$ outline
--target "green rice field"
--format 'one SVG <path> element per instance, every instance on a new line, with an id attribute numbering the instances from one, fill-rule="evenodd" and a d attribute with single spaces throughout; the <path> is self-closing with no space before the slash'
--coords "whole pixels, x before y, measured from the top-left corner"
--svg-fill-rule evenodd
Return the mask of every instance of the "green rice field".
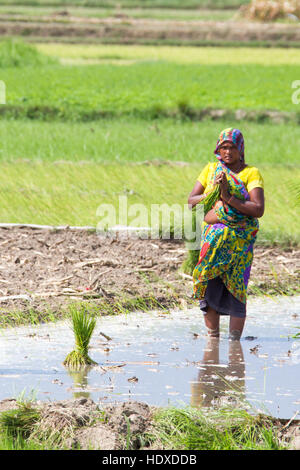
<path id="1" fill-rule="evenodd" d="M 117 4 L 121 7 L 134 8 L 134 7 L 145 8 L 155 8 L 157 7 L 173 9 L 188 8 L 199 8 L 204 7 L 213 9 L 214 8 L 234 8 L 246 3 L 249 0 L 186 0 L 182 1 L 178 0 L 119 0 Z M 38 7 L 51 6 L 64 7 L 69 6 L 100 7 L 115 7 L 116 3 L 115 0 L 19 0 L 17 4 L 25 6 L 34 6 Z M 15 5 L 17 0 L 2 0 L 2 5 Z"/>
<path id="2" fill-rule="evenodd" d="M 82 120 L 92 119 L 103 113 L 113 116 L 127 114 L 150 118 L 169 113 L 179 113 L 187 107 L 191 110 L 198 110 L 203 108 L 261 110 L 298 111 L 292 100 L 292 84 L 300 75 L 300 65 L 274 65 L 266 66 L 253 64 L 231 65 L 189 65 L 150 62 L 121 66 L 109 64 L 97 65 L 66 66 L 24 67 L 21 73 L 12 68 L 1 70 L 1 78 L 6 83 L 7 97 L 7 104 L 1 112 L 14 117 L 25 117 L 41 113 L 41 118 L 49 119 L 53 116 L 63 119 Z"/>
<path id="3" fill-rule="evenodd" d="M 2 64 L 0 78 L 6 84 L 6 104 L 0 106 L 0 161 L 2 180 L 0 195 L 0 222 L 83 225 L 97 226 L 97 207 L 103 203 L 113 203 L 117 208 L 120 195 L 127 195 L 129 203 L 142 203 L 149 209 L 152 203 L 185 204 L 198 175 L 205 164 L 215 158 L 213 152 L 219 132 L 225 127 L 234 126 L 241 129 L 245 137 L 247 163 L 260 169 L 265 180 L 266 212 L 261 220 L 260 243 L 299 244 L 300 225 L 297 215 L 297 188 L 300 182 L 300 170 L 298 153 L 299 135 L 297 118 L 299 111 L 297 105 L 292 102 L 292 82 L 300 77 L 300 51 L 292 49 L 286 51 L 278 49 L 230 49 L 130 46 L 89 46 L 37 44 L 37 51 L 43 59 L 42 65 L 32 65 L 32 59 L 25 46 L 23 57 L 15 66 Z M 255 117 L 255 111 L 272 110 L 296 117 L 287 122 L 267 122 Z M 197 113 L 206 108 L 226 110 L 221 119 L 197 119 Z M 254 113 L 253 120 L 233 120 L 232 110 L 246 110 Z"/>
<path id="4" fill-rule="evenodd" d="M 37 163 L 31 162 L 1 163 L 1 172 L 3 180 L 0 194 L 1 222 L 48 224 L 58 225 L 65 224 L 80 226 L 96 226 L 100 220 L 97 216 L 97 209 L 100 204 L 114 204 L 119 218 L 119 196 L 127 196 L 128 207 L 133 204 L 143 204 L 150 214 L 151 204 L 187 204 L 187 198 L 203 165 L 194 163 L 185 167 L 165 165 L 155 166 L 112 163 L 104 164 L 93 162 L 82 162 L 71 164 L 67 162 L 48 163 L 50 162 Z M 279 181 L 280 186 L 288 187 L 291 181 L 300 180 L 300 169 L 294 170 L 292 166 L 272 168 L 260 166 L 265 181 L 266 191 L 266 212 L 261 221 L 260 242 L 265 243 L 298 243 L 300 228 L 295 202 L 291 202 L 292 193 L 286 191 L 280 194 L 280 199 L 274 191 L 274 182 Z M 129 216 L 128 223 L 134 218 Z"/>

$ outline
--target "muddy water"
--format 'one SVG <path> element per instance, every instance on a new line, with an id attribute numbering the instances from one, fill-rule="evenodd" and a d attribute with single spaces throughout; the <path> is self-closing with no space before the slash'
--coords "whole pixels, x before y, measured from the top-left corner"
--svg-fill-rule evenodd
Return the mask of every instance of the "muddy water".
<path id="1" fill-rule="evenodd" d="M 289 418 L 300 412 L 300 340 L 292 337 L 300 331 L 300 297 L 273 299 L 249 299 L 247 321 L 241 341 L 228 341 L 228 318 L 222 316 L 220 340 L 207 338 L 202 316 L 198 308 L 171 312 L 170 314 L 153 312 L 99 319 L 90 345 L 90 355 L 99 365 L 76 373 L 68 371 L 62 364 L 67 354 L 74 348 L 74 337 L 69 323 L 59 323 L 2 330 L 0 336 L 0 399 L 19 396 L 23 391 L 27 397 L 32 394 L 39 400 L 58 400 L 81 396 L 87 396 L 98 402 L 124 401 L 130 399 L 144 401 L 150 404 L 181 406 L 185 404 L 208 406 L 227 403 L 238 404 L 245 401 L 256 410 L 268 413 L 276 417 Z"/>

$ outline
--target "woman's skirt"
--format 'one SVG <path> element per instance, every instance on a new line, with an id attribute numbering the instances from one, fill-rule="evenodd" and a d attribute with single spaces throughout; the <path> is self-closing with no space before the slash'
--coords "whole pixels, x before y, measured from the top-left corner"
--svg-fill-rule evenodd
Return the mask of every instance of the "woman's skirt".
<path id="1" fill-rule="evenodd" d="M 229 292 L 220 277 L 216 277 L 216 278 L 209 280 L 208 283 L 204 299 L 199 300 L 200 309 L 206 314 L 208 307 L 210 307 L 217 311 L 221 315 L 230 315 L 235 317 L 244 318 L 246 315 L 246 304 L 242 303 Z"/>

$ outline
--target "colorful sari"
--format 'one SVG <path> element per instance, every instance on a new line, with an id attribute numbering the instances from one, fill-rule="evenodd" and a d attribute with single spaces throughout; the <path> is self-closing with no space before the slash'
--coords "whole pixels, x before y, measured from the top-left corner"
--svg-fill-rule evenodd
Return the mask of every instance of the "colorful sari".
<path id="1" fill-rule="evenodd" d="M 214 225 L 203 222 L 199 258 L 198 262 L 193 272 L 194 298 L 199 299 L 204 299 L 208 281 L 217 277 L 220 277 L 229 292 L 241 302 L 246 304 L 247 289 L 253 257 L 253 248 L 259 227 L 258 219 L 246 216 L 229 205 L 219 200 L 213 204 L 213 206 L 220 222 Z M 244 184 L 238 176 L 239 175 L 234 173 L 220 160 L 215 171 L 214 178 L 223 171 L 226 175 L 229 186 L 229 193 L 237 198 L 244 200 L 249 200 L 250 198 Z"/>

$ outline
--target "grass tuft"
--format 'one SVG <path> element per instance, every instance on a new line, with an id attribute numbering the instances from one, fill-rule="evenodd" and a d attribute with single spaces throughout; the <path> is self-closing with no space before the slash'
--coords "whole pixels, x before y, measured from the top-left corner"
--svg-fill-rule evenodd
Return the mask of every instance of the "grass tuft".
<path id="1" fill-rule="evenodd" d="M 13 39 L 9 38 L 11 39 L 6 39 L 0 42 L 0 68 L 16 67 L 31 66 L 37 66 L 48 65 L 57 63 L 56 59 L 40 52 L 35 46 L 26 43 L 19 39 Z"/>
<path id="2" fill-rule="evenodd" d="M 154 424 L 151 430 L 146 437 L 152 448 L 186 450 L 277 450 L 282 449 L 271 419 L 265 416 L 263 421 L 259 416 L 253 416 L 241 409 L 221 408 L 217 410 L 209 410 L 209 412 L 200 409 L 189 407 L 180 409 L 169 407 L 158 411 L 154 417 Z"/>
<path id="3" fill-rule="evenodd" d="M 21 404 L 19 403 L 18 409 L 13 409 L 0 413 L 0 431 L 7 439 L 11 438 L 16 439 L 20 441 L 29 437 L 29 436 L 33 430 L 35 424 L 39 420 L 40 416 L 38 411 L 34 408 L 30 402 L 25 402 Z"/>

